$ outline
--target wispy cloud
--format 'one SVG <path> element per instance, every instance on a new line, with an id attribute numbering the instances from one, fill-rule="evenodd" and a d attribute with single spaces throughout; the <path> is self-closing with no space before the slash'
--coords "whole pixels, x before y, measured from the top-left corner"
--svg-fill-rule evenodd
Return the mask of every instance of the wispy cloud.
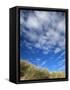
<path id="1" fill-rule="evenodd" d="M 60 49 L 59 47 L 55 49 L 54 53 L 56 54 L 61 51 L 61 47 Z"/>
<path id="2" fill-rule="evenodd" d="M 51 48 L 58 43 L 58 45 L 62 48 L 61 44 L 62 45 L 64 46 L 64 41 L 61 41 L 62 38 L 61 31 L 64 33 L 64 28 L 65 30 L 64 26 L 65 26 L 64 18 L 61 20 L 59 20 L 60 17 L 54 12 L 55 13 L 45 12 L 36 11 L 33 13 L 29 13 L 28 18 L 27 16 L 27 21 L 24 22 L 24 17 L 21 17 L 20 22 L 24 24 L 22 25 L 26 24 L 25 25 L 28 29 L 29 27 L 29 31 L 24 30 L 22 31 L 26 34 L 26 38 L 27 36 L 29 40 L 34 42 L 34 44 L 33 45 L 38 48 L 43 49 L 48 47 L 51 46 Z M 59 44 L 58 42 L 59 40 Z M 50 25 L 52 26 L 49 26 Z"/>
<path id="3" fill-rule="evenodd" d="M 43 60 L 43 62 L 41 64 L 42 68 L 47 62 L 47 60 Z"/>
<path id="4" fill-rule="evenodd" d="M 65 52 L 63 52 L 57 57 L 56 61 L 60 60 L 63 55 L 64 57 Z"/>
<path id="5" fill-rule="evenodd" d="M 25 44 L 28 48 L 32 50 L 33 47 L 38 49 L 42 50 L 43 54 L 48 55 L 46 54 L 50 53 L 52 50 L 54 55 L 52 55 L 54 56 L 50 58 L 52 58 L 57 54 L 61 52 L 62 51 L 65 51 L 65 17 L 63 12 L 54 12 L 46 11 L 48 12 L 42 11 L 28 11 L 28 12 L 26 11 L 25 13 L 21 11 L 20 14 L 21 15 L 20 18 L 21 32 L 19 33 L 23 33 L 20 35 L 23 36 L 24 40 L 25 39 L 27 40 L 24 42 L 23 41 L 20 43 L 24 43 L 22 44 L 21 45 L 23 48 L 23 44 Z M 64 52 L 59 56 L 58 56 L 56 60 L 59 60 L 64 54 Z M 42 64 L 46 62 L 44 60 Z M 38 59 L 37 61 L 39 61 Z"/>

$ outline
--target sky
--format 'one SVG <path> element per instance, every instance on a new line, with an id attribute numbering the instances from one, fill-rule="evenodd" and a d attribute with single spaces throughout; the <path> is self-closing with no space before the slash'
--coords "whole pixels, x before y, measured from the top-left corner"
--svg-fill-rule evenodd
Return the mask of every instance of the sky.
<path id="1" fill-rule="evenodd" d="M 50 71 L 65 71 L 65 14 L 64 12 L 48 11 L 40 11 L 24 10 L 20 10 L 20 60 L 25 60 L 37 66 L 38 67 L 42 68 L 46 68 Z"/>

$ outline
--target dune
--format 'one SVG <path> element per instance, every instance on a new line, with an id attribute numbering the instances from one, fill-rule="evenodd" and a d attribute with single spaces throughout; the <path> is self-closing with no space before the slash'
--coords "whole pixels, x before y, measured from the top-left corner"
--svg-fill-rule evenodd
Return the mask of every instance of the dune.
<path id="1" fill-rule="evenodd" d="M 48 69 L 42 69 L 37 67 L 29 62 L 25 60 L 20 60 L 20 80 L 34 80 L 38 79 L 36 80 L 41 79 L 46 79 L 59 78 L 65 78 L 65 76 L 64 72 L 49 72 Z"/>

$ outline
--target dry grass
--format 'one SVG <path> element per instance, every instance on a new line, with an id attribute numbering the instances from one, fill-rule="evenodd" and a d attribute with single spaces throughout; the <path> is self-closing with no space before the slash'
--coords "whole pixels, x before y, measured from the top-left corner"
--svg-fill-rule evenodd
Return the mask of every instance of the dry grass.
<path id="1" fill-rule="evenodd" d="M 50 78 L 49 76 L 50 79 L 55 78 L 65 78 L 65 73 L 63 72 L 50 72 Z"/>
<path id="2" fill-rule="evenodd" d="M 24 60 L 22 61 L 20 61 L 20 79 L 23 80 L 28 80 L 41 79 L 46 79 L 59 78 L 64 78 L 65 77 L 64 72 L 50 72 L 46 69 L 42 69 L 38 68 L 35 66 Z"/>

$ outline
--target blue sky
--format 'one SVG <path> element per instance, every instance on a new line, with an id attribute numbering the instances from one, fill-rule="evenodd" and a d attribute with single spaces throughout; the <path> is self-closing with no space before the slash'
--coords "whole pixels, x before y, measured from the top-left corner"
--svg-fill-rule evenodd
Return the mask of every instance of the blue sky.
<path id="1" fill-rule="evenodd" d="M 20 13 L 20 60 L 26 60 L 35 65 L 38 67 L 42 68 L 46 68 L 50 71 L 65 71 L 65 16 L 64 12 L 60 12 L 48 11 L 37 11 L 25 10 L 21 10 Z"/>

